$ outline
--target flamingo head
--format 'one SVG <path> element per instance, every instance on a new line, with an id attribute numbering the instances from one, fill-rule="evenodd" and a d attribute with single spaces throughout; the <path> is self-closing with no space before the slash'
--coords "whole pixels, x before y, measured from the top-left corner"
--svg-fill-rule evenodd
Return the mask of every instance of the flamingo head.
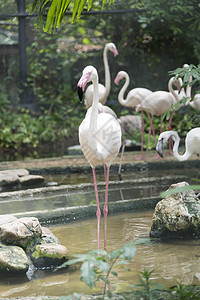
<path id="1" fill-rule="evenodd" d="M 119 82 L 121 79 L 126 77 L 126 72 L 124 71 L 119 71 L 116 76 L 114 80 L 114 82 L 117 86 L 119 83 Z"/>
<path id="2" fill-rule="evenodd" d="M 180 139 L 176 131 L 172 131 L 168 130 L 170 131 L 165 131 L 161 133 L 158 139 L 158 142 L 156 146 L 156 150 L 158 154 L 162 157 L 163 157 L 162 149 L 164 144 L 167 142 L 170 137 L 172 137 L 173 141 L 177 140 L 178 142 Z"/>
<path id="3" fill-rule="evenodd" d="M 90 81 L 91 81 L 97 77 L 98 76 L 97 74 L 97 70 L 92 66 L 88 66 L 86 67 L 85 67 L 82 73 L 82 75 L 79 81 L 78 82 L 77 86 L 78 90 L 78 95 L 81 102 L 82 102 L 83 94 L 84 91 L 87 83 Z"/>
<path id="4" fill-rule="evenodd" d="M 174 81 L 174 83 L 177 88 L 179 93 L 180 93 L 180 92 L 182 88 L 183 83 L 181 78 L 178 78 L 178 79 Z"/>
<path id="5" fill-rule="evenodd" d="M 106 47 L 108 47 L 106 48 L 113 52 L 115 58 L 118 54 L 118 51 L 114 43 L 108 43 Z"/>

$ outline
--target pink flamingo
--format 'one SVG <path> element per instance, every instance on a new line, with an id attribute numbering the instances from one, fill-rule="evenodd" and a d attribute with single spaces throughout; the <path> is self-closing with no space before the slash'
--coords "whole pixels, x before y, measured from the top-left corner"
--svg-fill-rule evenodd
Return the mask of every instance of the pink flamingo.
<path id="1" fill-rule="evenodd" d="M 98 74 L 96 69 L 92 66 L 88 66 L 84 68 L 81 78 L 78 83 L 79 93 L 80 100 L 86 85 L 91 80 L 94 87 L 92 107 L 87 113 L 84 119 L 79 127 L 79 139 L 82 150 L 87 160 L 92 168 L 96 198 L 97 208 L 97 244 L 98 250 L 100 246 L 99 233 L 101 212 L 100 209 L 97 185 L 96 179 L 95 168 L 97 165 L 102 164 L 106 165 L 107 169 L 106 179 L 106 183 L 105 202 L 103 212 L 104 210 L 104 249 L 106 249 L 107 220 L 107 216 L 108 210 L 107 205 L 108 195 L 109 173 L 110 166 L 113 160 L 117 155 L 119 151 L 121 144 L 121 128 L 118 122 L 114 116 L 109 113 L 102 112 L 98 112 L 99 99 L 99 95 Z"/>
<path id="2" fill-rule="evenodd" d="M 173 153 L 173 155 L 176 159 L 180 161 L 184 161 L 188 159 L 191 155 L 195 154 L 200 155 L 200 127 L 199 127 L 191 129 L 188 133 L 187 133 L 185 141 L 185 152 L 182 156 L 178 153 L 178 149 L 180 141 L 180 137 L 176 131 L 166 131 L 161 133 L 158 139 L 158 142 L 156 148 L 157 151 L 160 156 L 163 157 L 162 151 L 163 145 L 171 136 L 174 140 Z"/>
<path id="3" fill-rule="evenodd" d="M 105 72 L 105 86 L 99 83 L 99 101 L 104 105 L 110 92 L 111 83 L 109 66 L 108 63 L 108 58 L 107 56 L 109 51 L 113 52 L 115 58 L 118 54 L 118 52 L 116 47 L 114 43 L 109 43 L 104 47 L 103 57 Z M 85 104 L 88 109 L 91 105 L 92 105 L 94 89 L 93 84 L 90 84 L 86 90 L 85 95 Z"/>
<path id="4" fill-rule="evenodd" d="M 165 91 L 158 91 L 154 92 L 145 98 L 142 102 L 142 103 L 137 105 L 136 108 L 136 112 L 142 111 L 146 111 L 148 114 L 150 121 L 151 126 L 151 130 L 149 132 L 149 138 L 152 130 L 152 132 L 154 137 L 155 144 L 156 146 L 156 141 L 155 132 L 153 124 L 153 116 L 161 116 L 174 104 L 179 100 L 178 94 L 174 91 L 173 86 L 174 83 L 179 86 L 180 82 L 178 81 L 173 77 L 168 81 L 168 86 L 169 92 Z M 173 114 L 168 123 L 168 128 L 170 128 Z M 160 132 L 162 132 L 162 121 L 161 119 L 160 126 Z M 149 114 L 151 114 L 151 118 Z M 148 145 L 147 148 L 148 150 Z"/>
<path id="5" fill-rule="evenodd" d="M 128 93 L 126 97 L 126 99 L 124 99 L 124 95 L 128 87 L 130 82 L 130 78 L 128 74 L 124 71 L 119 71 L 114 80 L 115 84 L 118 85 L 120 80 L 124 78 L 125 78 L 125 81 L 118 95 L 118 100 L 120 104 L 126 107 L 134 108 L 144 100 L 145 98 L 153 93 L 152 91 L 146 88 L 137 88 L 131 89 Z M 139 159 L 143 159 L 143 149 L 144 129 L 144 115 L 142 110 L 142 118 L 141 137 L 141 156 L 137 158 Z M 125 139 L 123 143 L 122 154 L 122 158 L 125 146 Z M 120 170 L 121 168 L 121 161 L 120 163 Z"/>

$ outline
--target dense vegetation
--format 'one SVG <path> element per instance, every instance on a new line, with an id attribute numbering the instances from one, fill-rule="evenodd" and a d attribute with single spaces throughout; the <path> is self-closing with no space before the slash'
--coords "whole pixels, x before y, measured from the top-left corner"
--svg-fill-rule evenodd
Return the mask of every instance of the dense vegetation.
<path id="1" fill-rule="evenodd" d="M 125 1 L 117 0 L 109 6 L 108 4 L 103 8 L 112 10 L 129 9 L 134 9 L 129 12 L 103 15 L 82 15 L 79 20 L 71 24 L 71 16 L 64 17 L 59 27 L 54 33 L 50 34 L 44 32 L 35 26 L 36 18 L 30 18 L 27 25 L 28 39 L 27 53 L 28 57 L 28 81 L 29 97 L 26 108 L 20 104 L 20 90 L 17 91 L 11 82 L 19 80 L 17 59 L 10 57 L 9 69 L 6 76 L 2 82 L 0 98 L 1 103 L 0 118 L 1 127 L 0 136 L 0 143 L 2 151 L 8 154 L 8 158 L 16 158 L 19 154 L 23 156 L 31 155 L 37 156 L 43 146 L 50 143 L 52 144 L 50 156 L 58 149 L 63 149 L 59 154 L 63 154 L 66 146 L 77 142 L 77 130 L 85 112 L 84 105 L 80 105 L 76 93 L 76 84 L 84 66 L 88 64 L 92 64 L 97 67 L 102 83 L 104 79 L 104 70 L 102 62 L 102 55 L 104 44 L 110 41 L 115 43 L 120 54 L 115 61 L 110 54 L 109 58 L 112 82 L 118 70 L 126 70 L 131 78 L 130 89 L 136 87 L 146 87 L 152 90 L 167 90 L 167 83 L 169 79 L 169 71 L 182 67 L 184 63 L 198 65 L 200 58 L 200 9 L 198 0 L 174 0 L 169 3 L 165 0 L 150 0 L 146 1 L 132 0 Z M 183 136 L 190 129 L 199 124 L 198 114 L 192 109 L 187 107 L 176 113 L 171 126 Z M 120 106 L 117 100 L 119 88 L 113 85 L 107 104 L 116 110 L 118 116 L 130 113 L 136 113 Z M 3 0 L 1 4 L 2 13 L 10 12 L 17 9 L 15 1 L 11 0 L 7 1 Z M 93 9 L 101 9 L 102 2 L 94 1 Z M 31 3 L 27 3 L 26 11 L 31 12 L 32 8 Z M 160 121 L 157 117 L 154 126 L 158 127 Z M 130 137 L 139 142 L 140 136 Z M 6 22 L 2 28 L 9 30 Z M 10 22 L 16 24 L 16 19 L 11 19 Z M 193 94 L 198 86 L 196 84 L 193 88 Z M 145 129 L 148 133 L 148 121 Z M 162 128 L 166 129 L 167 121 Z"/>

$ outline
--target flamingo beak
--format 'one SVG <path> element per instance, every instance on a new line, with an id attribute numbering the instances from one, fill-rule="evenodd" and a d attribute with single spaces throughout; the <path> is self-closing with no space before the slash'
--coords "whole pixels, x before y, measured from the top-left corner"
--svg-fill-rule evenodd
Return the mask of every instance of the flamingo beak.
<path id="1" fill-rule="evenodd" d="M 82 91 L 86 90 L 85 89 L 85 87 L 89 80 L 91 73 L 92 72 L 88 72 L 88 73 L 83 74 L 79 81 L 77 85 L 78 87 L 82 88 Z"/>
<path id="2" fill-rule="evenodd" d="M 87 73 L 82 75 L 82 76 L 78 82 L 77 87 L 78 95 L 81 103 L 82 103 L 83 95 L 83 93 L 85 89 L 85 87 L 89 80 L 91 73 L 89 72 Z"/>
<path id="3" fill-rule="evenodd" d="M 116 48 L 114 48 L 113 51 L 114 57 L 115 57 L 119 54 Z"/>
<path id="4" fill-rule="evenodd" d="M 163 157 L 162 149 L 163 147 L 163 137 L 162 139 L 158 141 L 156 148 L 157 153 L 161 156 L 160 157 L 164 158 Z"/>
<path id="5" fill-rule="evenodd" d="M 119 76 L 116 76 L 114 80 L 114 82 L 117 86 L 119 82 Z"/>
<path id="6" fill-rule="evenodd" d="M 182 88 L 180 81 L 178 79 L 177 84 L 178 93 L 182 92 L 181 91 L 181 87 Z"/>
<path id="7" fill-rule="evenodd" d="M 77 86 L 77 90 L 80 102 L 82 103 L 83 101 L 83 91 L 81 87 Z"/>

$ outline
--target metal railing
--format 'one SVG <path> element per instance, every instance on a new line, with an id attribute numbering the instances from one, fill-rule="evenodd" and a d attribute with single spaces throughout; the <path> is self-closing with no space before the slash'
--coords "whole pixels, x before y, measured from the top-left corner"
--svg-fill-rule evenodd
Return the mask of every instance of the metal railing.
<path id="1" fill-rule="evenodd" d="M 20 80 L 20 97 L 21 103 L 25 105 L 29 100 L 28 90 L 27 85 L 27 63 L 28 65 L 27 59 L 26 46 L 27 48 L 26 40 L 27 42 L 26 29 L 26 24 L 27 18 L 33 17 L 37 17 L 39 15 L 36 13 L 30 14 L 26 12 L 25 5 L 26 1 L 24 0 L 16 0 L 18 9 L 18 12 L 16 13 L 0 14 L 0 20 L 12 18 L 17 17 L 18 19 L 18 23 L 19 45 L 19 60 L 20 72 L 19 76 Z M 82 14 L 85 15 L 89 15 L 93 14 L 97 15 L 106 14 L 115 14 L 134 13 L 143 10 L 135 9 L 123 9 L 119 10 L 111 10 L 89 11 L 83 11 Z M 66 12 L 65 15 L 72 15 L 72 12 Z"/>

